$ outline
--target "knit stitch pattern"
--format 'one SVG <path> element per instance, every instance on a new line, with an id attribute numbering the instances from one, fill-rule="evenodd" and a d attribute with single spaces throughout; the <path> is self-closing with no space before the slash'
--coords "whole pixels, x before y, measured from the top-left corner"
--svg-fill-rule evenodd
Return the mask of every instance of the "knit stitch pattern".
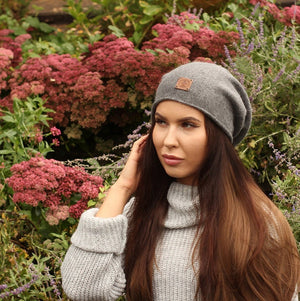
<path id="1" fill-rule="evenodd" d="M 90 301 L 114 301 L 125 292 L 126 281 L 123 268 L 123 254 L 126 242 L 126 235 L 128 224 L 126 213 L 132 202 L 126 205 L 123 215 L 105 219 L 94 216 L 98 209 L 90 209 L 82 214 L 78 227 L 71 239 L 72 244 L 66 255 L 61 268 L 64 290 L 71 300 Z M 192 246 L 196 229 L 196 211 L 194 202 L 195 194 L 193 187 L 174 182 L 170 187 L 168 195 L 169 208 L 165 223 L 165 228 L 156 248 L 156 265 L 154 265 L 153 285 L 154 301 L 190 301 L 194 299 L 197 282 L 192 265 Z"/>

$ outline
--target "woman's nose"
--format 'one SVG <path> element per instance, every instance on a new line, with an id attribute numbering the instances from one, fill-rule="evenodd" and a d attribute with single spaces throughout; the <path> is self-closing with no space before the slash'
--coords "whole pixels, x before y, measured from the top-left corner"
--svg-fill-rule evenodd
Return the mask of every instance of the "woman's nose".
<path id="1" fill-rule="evenodd" d="M 169 127 L 168 131 L 166 133 L 164 140 L 164 145 L 169 148 L 175 147 L 178 146 L 178 141 L 177 136 L 176 129 L 172 127 Z"/>

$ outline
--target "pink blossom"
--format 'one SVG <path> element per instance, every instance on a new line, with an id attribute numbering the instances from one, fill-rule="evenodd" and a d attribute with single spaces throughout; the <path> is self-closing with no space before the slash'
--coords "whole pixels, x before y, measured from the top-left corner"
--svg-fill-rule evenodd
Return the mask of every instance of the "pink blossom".
<path id="1" fill-rule="evenodd" d="M 3 57 L 7 57 L 9 59 L 13 59 L 14 55 L 12 51 L 9 49 L 4 48 L 0 48 L 0 57 L 3 56 Z"/>
<path id="2" fill-rule="evenodd" d="M 35 81 L 31 82 L 31 89 L 32 93 L 36 95 L 43 94 L 45 90 L 45 86 L 41 83 L 38 81 Z"/>
<path id="3" fill-rule="evenodd" d="M 52 139 L 52 144 L 57 147 L 61 144 L 60 143 L 58 139 L 57 138 L 53 138 L 55 139 Z"/>
<path id="4" fill-rule="evenodd" d="M 50 225 L 57 225 L 59 224 L 59 220 L 56 216 L 52 215 L 54 214 L 50 211 L 46 213 L 46 220 L 49 224 Z"/>
<path id="5" fill-rule="evenodd" d="M 269 13 L 276 19 L 280 22 L 288 26 L 292 25 L 292 20 L 295 20 L 296 24 L 300 24 L 300 6 L 296 5 L 292 5 L 291 7 L 285 7 L 284 9 L 280 9 L 276 6 L 277 5 L 266 0 L 248 0 L 251 4 L 255 5 L 259 2 L 261 7 L 267 7 Z"/>
<path id="6" fill-rule="evenodd" d="M 58 219 L 63 220 L 67 219 L 69 216 L 69 207 L 65 205 L 61 206 L 59 206 L 55 212 L 54 213 L 54 214 Z"/>
<path id="7" fill-rule="evenodd" d="M 70 216 L 74 217 L 75 218 L 79 218 L 83 211 L 85 211 L 87 208 L 87 202 L 84 202 L 80 201 L 78 202 L 74 205 L 71 206 L 69 210 L 70 214 Z"/>
<path id="8" fill-rule="evenodd" d="M 70 214 L 74 217 L 79 217 L 82 212 L 87 208 L 87 202 L 91 199 L 97 198 L 99 190 L 103 183 L 102 177 L 90 175 L 80 168 L 64 166 L 62 163 L 52 159 L 46 159 L 42 157 L 34 157 L 29 160 L 16 164 L 11 167 L 12 176 L 7 179 L 7 184 L 14 190 L 13 201 L 28 204 L 32 206 L 41 206 L 48 209 L 46 220 L 50 223 L 55 224 L 61 220 L 66 219 Z M 79 195 L 80 199 L 76 202 L 73 195 Z"/>
<path id="9" fill-rule="evenodd" d="M 14 32 L 12 31 L 14 30 L 6 29 L 1 29 L 0 32 L 0 36 L 6 36 Z"/>
<path id="10" fill-rule="evenodd" d="M 284 7 L 285 22 L 284 23 L 288 25 L 291 25 L 291 21 L 294 20 L 298 24 L 300 24 L 300 6 L 298 5 L 293 5 L 290 7 Z"/>
<path id="11" fill-rule="evenodd" d="M 31 39 L 31 35 L 29 34 L 23 34 L 19 36 L 18 35 L 15 39 L 15 42 L 19 43 L 20 45 L 24 43 L 26 40 Z"/>
<path id="12" fill-rule="evenodd" d="M 52 136 L 60 136 L 61 134 L 61 133 L 60 129 L 59 129 L 54 126 L 55 127 L 51 127 L 50 129 L 50 133 L 51 131 Z"/>
<path id="13" fill-rule="evenodd" d="M 69 207 L 65 205 L 61 205 L 63 206 L 58 206 L 58 207 L 52 210 L 53 209 L 49 209 L 46 214 L 46 221 L 51 225 L 58 225 L 60 221 L 66 220 L 69 216 Z"/>
<path id="14" fill-rule="evenodd" d="M 40 129 L 36 129 L 35 139 L 36 143 L 39 143 L 43 141 L 43 135 L 41 130 Z"/>

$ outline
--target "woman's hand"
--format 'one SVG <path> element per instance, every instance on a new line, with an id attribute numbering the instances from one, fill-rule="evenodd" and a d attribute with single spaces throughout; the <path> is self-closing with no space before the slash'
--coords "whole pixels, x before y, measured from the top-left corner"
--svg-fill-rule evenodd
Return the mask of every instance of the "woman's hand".
<path id="1" fill-rule="evenodd" d="M 137 187 L 139 179 L 138 164 L 140 158 L 147 139 L 149 135 L 145 135 L 135 142 L 132 148 L 129 156 L 124 168 L 121 173 L 117 181 L 111 186 L 103 203 L 96 215 L 98 217 L 107 218 L 116 216 L 122 213 L 125 205 L 131 196 L 135 191 Z"/>
<path id="2" fill-rule="evenodd" d="M 119 178 L 116 182 L 115 184 L 119 185 L 128 191 L 128 192 L 131 196 L 135 191 L 137 187 L 139 178 L 138 167 L 138 163 L 143 149 L 145 144 L 148 137 L 148 135 L 144 135 L 146 136 L 143 136 L 138 140 L 134 143 L 125 166 L 122 171 Z"/>

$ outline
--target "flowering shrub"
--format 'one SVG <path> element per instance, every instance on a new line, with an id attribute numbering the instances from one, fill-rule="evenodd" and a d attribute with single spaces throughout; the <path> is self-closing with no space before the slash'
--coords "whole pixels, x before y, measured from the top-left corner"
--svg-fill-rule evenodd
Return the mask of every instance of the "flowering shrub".
<path id="1" fill-rule="evenodd" d="M 0 229 L 0 264 L 1 268 L 0 283 L 0 300 L 70 300 L 63 294 L 61 286 L 60 266 L 64 255 L 69 245 L 69 240 L 65 231 L 61 234 L 54 234 L 44 241 L 37 232 L 31 220 L 25 215 L 18 211 L 1 210 Z"/>
<path id="2" fill-rule="evenodd" d="M 283 143 L 284 132 L 293 134 L 298 130 L 299 118 L 299 74 L 300 70 L 299 51 L 299 47 L 296 42 L 300 37 L 296 26 L 284 27 L 281 23 L 276 23 L 276 30 L 268 28 L 264 23 L 264 14 L 268 17 L 269 13 L 256 7 L 255 14 L 251 15 L 246 21 L 242 21 L 237 20 L 237 26 L 240 37 L 240 42 L 236 49 L 237 56 L 232 58 L 226 48 L 227 62 L 225 65 L 244 85 L 247 90 L 252 103 L 253 115 L 252 125 L 249 133 L 247 137 L 239 146 L 241 156 L 248 167 L 258 170 L 260 180 L 264 181 L 268 175 L 271 179 L 274 174 L 274 162 L 270 161 L 270 150 L 267 145 L 268 138 L 273 137 L 277 148 Z"/>
<path id="3" fill-rule="evenodd" d="M 204 26 L 202 21 L 197 16 L 190 13 L 183 13 L 179 15 L 172 15 L 167 24 L 157 24 L 152 28 L 159 36 L 143 44 L 142 50 L 137 50 L 132 43 L 126 37 L 119 38 L 114 35 L 107 35 L 103 40 L 90 45 L 89 51 L 77 59 L 68 54 L 52 54 L 29 58 L 22 64 L 11 72 L 10 77 L 3 73 L 2 77 L 5 83 L 1 84 L 5 90 L 4 97 L 0 101 L 0 105 L 11 108 L 14 96 L 23 99 L 29 96 L 38 95 L 47 101 L 46 106 L 56 112 L 50 115 L 53 119 L 52 124 L 57 124 L 63 127 L 68 127 L 71 123 L 77 124 L 82 128 L 96 129 L 97 132 L 106 119 L 113 108 L 124 108 L 126 104 L 135 109 L 142 109 L 150 105 L 157 86 L 162 75 L 177 66 L 195 59 L 203 60 L 203 59 L 219 61 L 224 57 L 224 44 L 230 48 L 239 35 L 235 32 L 214 31 Z M 24 35 L 14 39 L 9 38 L 11 43 L 18 39 L 18 45 L 28 37 Z M 9 57 L 6 53 L 5 64 L 9 64 Z"/>
<path id="4" fill-rule="evenodd" d="M 25 203 L 34 207 L 41 205 L 42 208 L 47 208 L 46 219 L 50 225 L 57 225 L 62 220 L 66 220 L 69 216 L 78 218 L 87 207 L 87 202 L 91 199 L 97 198 L 99 191 L 99 187 L 102 187 L 102 177 L 90 175 L 80 168 L 73 168 L 68 166 L 64 166 L 61 162 L 51 159 L 46 159 L 42 157 L 34 157 L 29 160 L 13 165 L 11 169 L 12 176 L 7 179 L 7 184 L 14 190 L 13 198 L 13 202 L 18 203 Z"/>
<path id="5" fill-rule="evenodd" d="M 64 126 L 68 124 L 69 120 L 68 114 L 70 114 L 71 106 L 73 102 L 73 97 L 72 88 L 76 83 L 81 74 L 88 72 L 77 59 L 73 58 L 69 55 L 63 55 L 53 54 L 39 58 L 30 58 L 18 69 L 13 72 L 12 77 L 9 81 L 11 91 L 9 96 L 7 98 L 17 97 L 23 99 L 32 95 L 40 95 L 43 99 L 47 100 L 47 107 L 55 110 L 55 114 L 52 114 L 53 122 Z"/>
<path id="6" fill-rule="evenodd" d="M 270 159 L 275 162 L 276 175 L 271 179 L 272 193 L 273 199 L 286 216 L 292 228 L 295 237 L 298 243 L 298 247 L 300 251 L 300 231 L 299 227 L 300 221 L 300 194 L 299 196 L 300 187 L 300 126 L 298 130 L 294 135 L 284 134 L 284 144 L 283 142 L 281 149 L 276 148 L 272 140 L 269 141 L 269 145 L 273 153 Z"/>
<path id="7" fill-rule="evenodd" d="M 49 109 L 45 108 L 43 100 L 38 97 L 34 98 L 27 98 L 25 102 L 15 98 L 13 104 L 13 112 L 7 110 L 0 110 L 1 115 L 0 118 L 1 137 L 0 142 L 0 206 L 6 203 L 9 193 L 6 189 L 5 179 L 10 175 L 10 167 L 14 164 L 25 160 L 29 160 L 32 156 L 39 154 L 46 156 L 48 153 L 53 151 L 52 147 L 54 143 L 53 139 L 55 139 L 59 136 L 60 130 L 54 127 L 49 130 L 48 120 L 50 119 L 47 114 L 51 111 Z M 47 139 L 52 139 L 52 143 L 48 143 Z"/>
<path id="8" fill-rule="evenodd" d="M 214 31 L 205 25 L 203 20 L 200 20 L 198 16 L 187 12 L 183 12 L 179 15 L 174 15 L 168 20 L 167 24 L 156 24 L 153 28 L 157 35 L 154 39 L 148 41 L 143 44 L 143 49 L 152 49 L 173 50 L 179 47 L 185 47 L 190 51 L 188 58 L 192 61 L 203 57 L 207 59 L 207 57 L 216 62 L 220 62 L 225 56 L 224 47 L 225 45 L 231 48 L 232 43 L 237 41 L 239 37 L 237 32 Z M 230 55 L 234 55 L 233 50 Z"/>
<path id="9" fill-rule="evenodd" d="M 255 5 L 259 4 L 262 7 L 266 8 L 271 15 L 277 20 L 282 23 L 288 26 L 291 26 L 293 21 L 298 24 L 300 24 L 300 6 L 296 5 L 293 5 L 289 7 L 284 7 L 283 9 L 279 9 L 277 5 L 266 0 L 248 0 L 251 4 Z"/>
<path id="10" fill-rule="evenodd" d="M 157 54 L 146 51 L 139 51 L 135 49 L 133 43 L 126 38 L 118 38 L 114 35 L 109 35 L 99 42 L 90 47 L 90 51 L 83 60 L 83 64 L 90 70 L 94 72 L 99 72 L 103 81 L 110 85 L 104 92 L 110 97 L 108 104 L 115 107 L 123 107 L 127 100 L 134 107 L 138 107 L 138 102 L 142 102 L 146 97 L 152 97 L 162 75 L 165 71 L 182 62 L 180 59 L 182 55 L 177 53 L 172 54 L 164 52 Z"/>

